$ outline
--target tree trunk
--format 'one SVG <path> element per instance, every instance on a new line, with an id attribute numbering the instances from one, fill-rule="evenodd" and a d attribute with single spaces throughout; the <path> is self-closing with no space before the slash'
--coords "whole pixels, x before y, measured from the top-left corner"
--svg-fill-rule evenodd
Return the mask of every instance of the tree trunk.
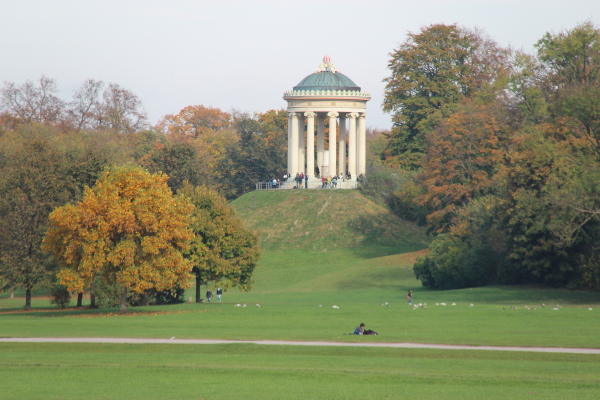
<path id="1" fill-rule="evenodd" d="M 126 302 L 127 298 L 127 288 L 126 286 L 122 286 L 121 290 L 121 294 L 120 307 L 119 313 L 126 313 L 127 311 L 127 306 Z"/>
<path id="2" fill-rule="evenodd" d="M 80 292 L 79 294 L 78 292 L 77 303 L 77 307 L 82 307 L 83 293 L 84 292 Z"/>
<path id="3" fill-rule="evenodd" d="M 30 288 L 26 288 L 26 303 L 25 308 L 26 310 L 30 310 L 31 308 L 31 290 Z"/>
<path id="4" fill-rule="evenodd" d="M 90 288 L 90 308 L 96 308 L 94 286 L 93 280 Z"/>
<path id="5" fill-rule="evenodd" d="M 11 286 L 10 293 L 10 298 L 13 299 L 14 299 L 14 293 L 15 287 L 13 286 L 15 285 Z"/>
<path id="6" fill-rule="evenodd" d="M 199 272 L 197 275 L 196 273 L 196 303 L 200 303 L 201 301 L 201 296 L 200 292 L 201 284 L 201 277 Z"/>

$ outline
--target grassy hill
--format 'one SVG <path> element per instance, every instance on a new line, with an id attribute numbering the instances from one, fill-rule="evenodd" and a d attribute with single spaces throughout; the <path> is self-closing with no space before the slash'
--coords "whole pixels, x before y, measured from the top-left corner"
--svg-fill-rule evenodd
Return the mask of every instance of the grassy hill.
<path id="1" fill-rule="evenodd" d="M 423 228 L 401 219 L 385 208 L 374 203 L 355 190 L 282 190 L 280 191 L 258 191 L 246 194 L 231 203 L 248 227 L 257 230 L 261 233 L 262 245 L 267 252 L 297 250 L 324 252 L 339 250 L 347 250 L 362 254 L 367 257 L 403 253 L 425 249 L 431 240 L 426 236 Z"/>
<path id="2" fill-rule="evenodd" d="M 294 292 L 303 293 L 312 292 L 351 291 L 363 289 L 397 290 L 409 281 L 412 286 L 416 282 L 411 268 L 417 255 L 424 254 L 430 240 L 423 228 L 401 219 L 355 190 L 283 190 L 279 191 L 258 191 L 247 194 L 235 200 L 232 205 L 248 227 L 259 231 L 262 241 L 263 257 L 254 273 L 254 293 Z"/>

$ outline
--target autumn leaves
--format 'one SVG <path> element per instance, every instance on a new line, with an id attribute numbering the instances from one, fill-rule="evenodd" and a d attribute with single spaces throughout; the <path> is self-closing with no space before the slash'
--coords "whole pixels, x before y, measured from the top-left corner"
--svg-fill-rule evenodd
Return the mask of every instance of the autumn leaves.
<path id="1" fill-rule="evenodd" d="M 231 242 L 232 231 L 210 237 L 211 244 L 200 246 L 206 238 L 205 230 L 207 207 L 202 208 L 203 197 L 220 198 L 218 194 L 208 189 L 194 189 L 186 186 L 187 193 L 174 196 L 167 184 L 168 177 L 163 174 L 152 174 L 138 167 L 114 167 L 105 171 L 92 189 L 87 189 L 81 201 L 74 205 L 67 205 L 57 208 L 50 216 L 50 227 L 43 242 L 43 249 L 53 254 L 60 264 L 59 280 L 72 291 L 81 292 L 90 285 L 96 276 L 101 276 L 105 282 L 115 283 L 138 292 L 153 288 L 160 291 L 176 286 L 189 287 L 192 269 L 204 270 L 207 265 L 214 269 L 216 264 L 236 264 L 238 255 L 243 257 L 245 263 L 251 265 L 250 276 L 259 253 L 255 250 L 249 260 L 242 250 L 230 254 L 216 252 L 209 257 L 200 249 L 213 248 L 223 242 Z M 239 223 L 235 226 L 242 231 L 248 239 L 243 244 L 253 248 L 257 248 L 257 241 L 253 233 L 246 231 Z M 224 267 L 210 276 L 213 280 L 238 278 Z M 227 211 L 224 227 L 234 218 L 232 211 Z M 201 207 L 196 209 L 189 195 L 195 195 L 194 199 Z M 124 299 L 121 303 L 121 312 L 127 311 Z M 190 251 L 192 242 L 196 251 Z M 226 205 L 223 198 L 221 205 Z"/>

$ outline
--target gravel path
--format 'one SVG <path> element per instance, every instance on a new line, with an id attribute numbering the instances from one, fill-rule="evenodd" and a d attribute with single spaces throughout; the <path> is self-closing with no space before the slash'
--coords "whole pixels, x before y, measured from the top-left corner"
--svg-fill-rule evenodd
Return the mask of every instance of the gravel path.
<path id="1" fill-rule="evenodd" d="M 28 342 L 51 343 L 104 343 L 127 344 L 216 344 L 247 343 L 265 345 L 287 345 L 312 346 L 368 347 L 418 348 L 438 349 L 461 350 L 480 350 L 536 352 L 559 353 L 600 354 L 600 349 L 584 348 L 537 347 L 490 346 L 446 345 L 440 344 L 398 343 L 360 343 L 308 341 L 282 341 L 260 340 L 256 341 L 248 340 L 223 340 L 201 339 L 176 339 L 124 338 L 0 338 L 0 342 Z"/>

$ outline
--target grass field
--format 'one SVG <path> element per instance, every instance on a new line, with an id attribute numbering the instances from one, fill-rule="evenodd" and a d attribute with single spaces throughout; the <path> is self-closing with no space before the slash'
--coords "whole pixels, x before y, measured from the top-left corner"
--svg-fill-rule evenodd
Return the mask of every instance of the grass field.
<path id="1" fill-rule="evenodd" d="M 37 344 L 32 343 L 6 344 L 0 343 L 2 378 L 1 398 L 6 399 L 309 399 L 430 399 L 434 398 L 487 399 L 525 398 L 530 399 L 594 399 L 598 397 L 600 368 L 597 356 L 500 352 L 349 348 L 278 346 L 266 346 L 242 344 L 190 346 L 184 345 Z"/>
<path id="2" fill-rule="evenodd" d="M 600 348 L 600 294 L 531 287 L 491 287 L 435 292 L 421 287 L 410 268 L 417 256 L 424 253 L 428 240 L 421 229 L 399 220 L 353 191 L 311 191 L 307 194 L 296 191 L 280 192 L 255 192 L 254 204 L 250 194 L 238 199 L 234 204 L 249 225 L 261 231 L 266 252 L 255 272 L 255 287 L 250 293 L 226 292 L 224 302 L 131 308 L 127 316 L 119 316 L 115 310 L 57 310 L 42 296 L 33 298 L 34 312 L 23 312 L 24 298 L 8 299 L 8 293 L 0 293 L 0 337 L 120 337 L 303 340 L 363 342 L 408 342 L 513 346 L 554 346 Z M 280 399 L 317 398 L 321 399 L 472 398 L 593 399 L 600 393 L 600 356 L 576 354 L 542 354 L 517 352 L 280 346 L 241 344 L 211 345 L 144 345 L 0 343 L 3 384 L 0 399 L 171 399 Z M 379 337 L 345 335 L 361 322 L 380 333 Z M 427 303 L 427 308 L 414 309 L 406 304 L 405 293 L 413 288 L 415 303 Z M 305 216 L 329 209 L 327 218 Z M 365 214 L 358 217 L 348 212 L 350 205 Z M 319 241 L 310 241 L 311 232 L 316 232 Z M 248 308 L 234 307 L 235 303 L 248 304 Z"/>

